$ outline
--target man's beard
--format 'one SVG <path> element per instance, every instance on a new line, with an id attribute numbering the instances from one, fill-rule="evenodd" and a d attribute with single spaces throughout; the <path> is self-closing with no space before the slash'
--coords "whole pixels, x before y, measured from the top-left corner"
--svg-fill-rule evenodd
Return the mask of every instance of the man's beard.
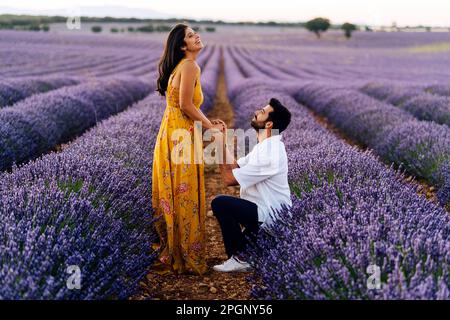
<path id="1" fill-rule="evenodd" d="M 252 119 L 251 124 L 252 127 L 257 131 L 261 130 L 259 129 L 264 129 L 265 127 L 265 122 L 263 122 L 257 121 Z"/>

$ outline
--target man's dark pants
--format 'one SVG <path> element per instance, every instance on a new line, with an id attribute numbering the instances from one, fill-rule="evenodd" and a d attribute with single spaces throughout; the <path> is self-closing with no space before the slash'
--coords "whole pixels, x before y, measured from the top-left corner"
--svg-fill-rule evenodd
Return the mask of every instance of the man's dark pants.
<path id="1" fill-rule="evenodd" d="M 221 228 L 226 252 L 229 258 L 234 255 L 238 255 L 245 252 L 246 246 L 255 241 L 259 230 L 260 224 L 258 221 L 258 213 L 256 204 L 247 200 L 231 196 L 223 195 L 219 195 L 212 200 L 211 204 L 212 210 L 218 221 Z M 242 231 L 241 225 L 245 229 Z"/>

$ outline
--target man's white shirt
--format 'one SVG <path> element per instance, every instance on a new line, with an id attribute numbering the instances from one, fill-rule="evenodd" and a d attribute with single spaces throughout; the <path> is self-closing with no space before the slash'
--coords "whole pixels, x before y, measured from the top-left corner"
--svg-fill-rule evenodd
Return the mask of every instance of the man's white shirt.
<path id="1" fill-rule="evenodd" d="M 290 207 L 292 204 L 287 174 L 288 174 L 288 161 L 284 143 L 283 143 L 281 134 L 264 139 L 262 142 L 257 143 L 253 149 L 244 157 L 237 159 L 239 167 L 232 170 L 234 176 L 240 186 L 240 197 L 256 204 L 258 209 L 258 220 L 263 223 L 262 228 L 272 224 L 274 219 L 278 218 L 275 210 L 281 209 L 283 204 Z"/>

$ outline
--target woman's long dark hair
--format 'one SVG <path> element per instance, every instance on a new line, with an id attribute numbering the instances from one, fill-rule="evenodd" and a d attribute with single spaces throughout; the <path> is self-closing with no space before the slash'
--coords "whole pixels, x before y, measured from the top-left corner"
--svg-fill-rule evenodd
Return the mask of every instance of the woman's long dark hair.
<path id="1" fill-rule="evenodd" d="M 160 94 L 160 95 L 164 96 L 167 89 L 169 79 L 172 72 L 176 66 L 181 60 L 185 55 L 184 51 L 180 48 L 186 45 L 184 39 L 185 35 L 185 31 L 188 26 L 184 24 L 177 24 L 170 32 L 167 39 L 162 57 L 160 58 L 159 65 L 159 77 L 157 81 L 157 90 Z"/>

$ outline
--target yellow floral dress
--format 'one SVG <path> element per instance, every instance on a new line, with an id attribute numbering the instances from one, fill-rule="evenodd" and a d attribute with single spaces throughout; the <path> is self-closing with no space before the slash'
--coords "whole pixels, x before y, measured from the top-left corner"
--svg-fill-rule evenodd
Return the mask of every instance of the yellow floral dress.
<path id="1" fill-rule="evenodd" d="M 171 82 L 178 69 L 186 60 L 185 58 L 180 61 L 171 74 L 166 93 L 166 106 L 154 150 L 152 178 L 152 205 L 156 219 L 155 225 L 159 238 L 159 243 L 153 245 L 154 249 L 160 250 L 159 258 L 153 267 L 160 273 L 173 272 L 178 273 L 193 272 L 200 275 L 206 272 L 206 257 L 205 220 L 206 216 L 204 176 L 204 167 L 202 159 L 198 162 L 198 158 L 202 153 L 201 129 L 194 130 L 194 122 L 179 107 L 179 88 L 173 87 Z M 200 82 L 200 71 L 196 78 L 192 103 L 199 109 L 203 101 L 203 95 Z M 177 134 L 179 128 L 184 135 Z M 200 136 L 196 133 L 200 132 Z"/>

